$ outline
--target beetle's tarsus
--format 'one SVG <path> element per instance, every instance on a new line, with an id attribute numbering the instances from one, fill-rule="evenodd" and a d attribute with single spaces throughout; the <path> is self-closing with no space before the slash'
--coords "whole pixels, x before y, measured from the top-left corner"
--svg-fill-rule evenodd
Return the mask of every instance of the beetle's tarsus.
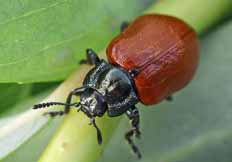
<path id="1" fill-rule="evenodd" d="M 90 123 L 88 124 L 93 125 L 97 132 L 97 140 L 99 145 L 101 145 L 103 140 L 102 139 L 102 135 L 100 130 L 97 126 L 95 120 L 95 118 L 91 118 L 90 121 Z"/>
<path id="2" fill-rule="evenodd" d="M 50 117 L 61 116 L 65 114 L 68 114 L 63 111 L 52 111 L 50 112 L 46 112 L 42 115 L 46 116 L 49 115 Z"/>
<path id="3" fill-rule="evenodd" d="M 135 131 L 131 130 L 129 131 L 125 134 L 125 138 L 129 145 L 131 146 L 133 153 L 135 153 L 140 160 L 142 156 L 137 146 L 136 146 L 131 138 L 133 136 L 134 132 Z"/>
<path id="4" fill-rule="evenodd" d="M 139 159 L 142 157 L 142 156 L 138 148 L 134 143 L 132 139 L 132 137 L 134 134 L 136 138 L 140 138 L 141 132 L 140 134 L 139 125 L 139 113 L 138 109 L 134 106 L 133 107 L 129 109 L 126 113 L 129 118 L 131 121 L 132 127 L 129 131 L 125 133 L 125 138 L 128 143 L 131 147 L 133 152 L 136 154 Z"/>

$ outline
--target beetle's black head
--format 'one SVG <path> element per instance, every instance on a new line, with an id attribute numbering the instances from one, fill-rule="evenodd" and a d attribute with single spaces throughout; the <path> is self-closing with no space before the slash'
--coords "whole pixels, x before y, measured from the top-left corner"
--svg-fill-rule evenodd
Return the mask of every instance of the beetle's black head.
<path id="1" fill-rule="evenodd" d="M 107 105 L 104 96 L 103 96 L 98 92 L 95 89 L 91 88 L 86 88 L 84 92 L 80 95 L 80 103 L 81 107 L 80 110 L 84 112 L 88 117 L 93 117 L 97 116 L 99 117 L 103 116 L 107 109 Z"/>

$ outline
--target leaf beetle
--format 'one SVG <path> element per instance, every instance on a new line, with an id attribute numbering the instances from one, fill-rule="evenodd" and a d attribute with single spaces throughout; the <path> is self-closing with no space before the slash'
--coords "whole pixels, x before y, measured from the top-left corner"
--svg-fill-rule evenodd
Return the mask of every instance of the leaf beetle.
<path id="1" fill-rule="evenodd" d="M 191 27 L 181 20 L 171 16 L 155 14 L 149 14 L 138 17 L 131 24 L 123 23 L 121 27 L 122 32 L 111 41 L 106 51 L 108 62 L 99 58 L 95 52 L 91 49 L 86 50 L 87 59 L 80 62 L 82 64 L 86 63 L 94 66 L 88 73 L 85 78 L 82 87 L 74 89 L 68 96 L 65 103 L 55 102 L 51 102 L 34 105 L 33 109 L 43 108 L 55 105 L 64 105 L 64 111 L 50 112 L 45 113 L 53 117 L 69 113 L 71 106 L 77 107 L 77 109 L 85 113 L 91 120 L 92 125 L 96 128 L 98 144 L 102 144 L 102 136 L 100 130 L 97 126 L 95 120 L 96 117 L 101 117 L 107 112 L 108 116 L 113 117 L 126 114 L 131 122 L 132 127 L 129 131 L 125 133 L 125 138 L 138 158 L 141 158 L 141 154 L 138 148 L 132 140 L 132 136 L 140 137 L 140 132 L 139 125 L 140 121 L 138 108 L 135 105 L 140 102 L 146 105 L 151 105 L 156 104 L 166 99 L 171 101 L 171 95 L 184 87 L 190 82 L 194 75 L 197 68 L 199 57 L 199 45 L 197 35 Z M 80 96 L 80 102 L 72 103 L 72 96 Z"/>

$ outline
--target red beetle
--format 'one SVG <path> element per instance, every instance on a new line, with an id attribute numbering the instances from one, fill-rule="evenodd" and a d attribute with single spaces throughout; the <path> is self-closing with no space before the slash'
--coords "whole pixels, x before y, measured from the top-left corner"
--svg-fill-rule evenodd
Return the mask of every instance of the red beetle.
<path id="1" fill-rule="evenodd" d="M 151 14 L 139 17 L 128 26 L 123 23 L 123 32 L 112 40 L 107 49 L 107 55 L 109 63 L 99 58 L 95 52 L 91 49 L 87 49 L 87 59 L 80 62 L 95 65 L 89 72 L 84 79 L 83 86 L 74 90 L 68 95 L 66 103 L 55 102 L 51 102 L 34 105 L 34 109 L 42 108 L 54 105 L 65 105 L 64 111 L 52 112 L 46 112 L 51 116 L 67 114 L 72 106 L 76 107 L 87 115 L 91 120 L 91 122 L 97 131 L 98 144 L 102 144 L 102 138 L 101 133 L 95 122 L 95 117 L 101 117 L 107 112 L 108 116 L 112 117 L 121 115 L 125 113 L 131 121 L 132 127 L 125 135 L 126 139 L 131 146 L 133 151 L 140 159 L 141 153 L 130 138 L 135 134 L 137 138 L 140 136 L 139 123 L 139 112 L 135 105 L 140 102 L 146 105 L 152 105 L 161 102 L 162 100 L 169 99 L 172 94 L 184 87 L 190 82 L 197 68 L 199 56 L 199 46 L 197 36 L 191 27 L 181 20 L 174 17 L 162 15 Z M 80 102 L 71 103 L 72 96 L 80 96 Z"/>

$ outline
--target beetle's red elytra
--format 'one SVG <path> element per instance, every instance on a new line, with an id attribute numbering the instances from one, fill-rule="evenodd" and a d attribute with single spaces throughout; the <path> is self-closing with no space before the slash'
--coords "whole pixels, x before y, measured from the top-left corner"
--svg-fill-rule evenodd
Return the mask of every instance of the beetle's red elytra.
<path id="1" fill-rule="evenodd" d="M 141 102 L 147 105 L 151 105 L 159 102 L 171 95 L 176 91 L 184 87 L 192 78 L 197 68 L 199 56 L 199 45 L 197 36 L 191 27 L 181 20 L 174 17 L 169 16 L 150 14 L 152 15 L 145 15 L 137 18 L 134 22 L 129 25 L 127 29 L 118 36 L 112 40 L 107 49 L 107 56 L 110 63 L 120 66 L 127 70 L 139 69 L 140 73 L 134 78 L 139 98 Z"/>
<path id="2" fill-rule="evenodd" d="M 95 117 L 102 117 L 106 112 L 111 118 L 119 115 L 126 114 L 131 122 L 132 128 L 125 133 L 125 138 L 138 158 L 141 158 L 141 154 L 138 148 L 134 143 L 132 139 L 134 134 L 136 138 L 140 136 L 140 120 L 139 109 L 135 106 L 139 102 L 148 105 L 152 105 L 160 102 L 165 99 L 170 100 L 172 94 L 186 86 L 192 79 L 198 65 L 199 53 L 199 45 L 197 36 L 193 29 L 180 19 L 165 15 L 150 14 L 138 17 L 128 26 L 126 22 L 121 25 L 122 32 L 110 42 L 106 52 L 109 62 L 99 58 L 95 52 L 91 49 L 86 50 L 87 59 L 80 62 L 89 64 L 94 66 L 88 73 L 85 78 L 82 87 L 77 88 L 70 92 L 65 103 L 57 102 L 51 102 L 34 105 L 33 109 L 43 108 L 55 105 L 64 105 L 64 111 L 54 111 L 45 113 L 52 117 L 69 113 L 71 106 L 84 113 L 88 116 L 97 133 L 97 140 L 100 145 L 102 142 L 102 137 L 101 132 L 95 121 Z M 72 102 L 72 96 L 80 96 L 80 102 Z"/>

